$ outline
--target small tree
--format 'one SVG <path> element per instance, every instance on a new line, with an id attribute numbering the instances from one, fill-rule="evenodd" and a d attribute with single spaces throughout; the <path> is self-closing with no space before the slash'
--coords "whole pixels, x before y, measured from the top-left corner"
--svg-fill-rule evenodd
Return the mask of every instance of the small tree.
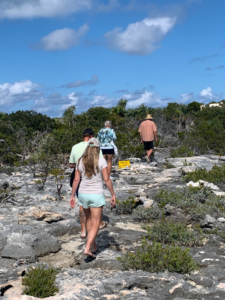
<path id="1" fill-rule="evenodd" d="M 65 110 L 63 114 L 63 118 L 64 124 L 65 124 L 70 127 L 72 127 L 74 125 L 74 121 L 76 108 L 73 104 L 72 106 L 70 106 Z"/>
<path id="2" fill-rule="evenodd" d="M 64 173 L 62 169 L 52 169 L 50 173 L 51 174 L 55 177 L 55 181 L 56 185 L 59 198 L 60 201 L 61 199 L 61 190 L 63 186 L 63 182 L 62 181 L 65 177 L 63 176 L 63 172 Z"/>

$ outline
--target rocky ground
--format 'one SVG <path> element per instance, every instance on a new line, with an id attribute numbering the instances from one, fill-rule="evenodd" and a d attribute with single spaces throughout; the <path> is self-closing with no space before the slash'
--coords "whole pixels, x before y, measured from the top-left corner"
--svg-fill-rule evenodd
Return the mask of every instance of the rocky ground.
<path id="1" fill-rule="evenodd" d="M 103 219 L 108 222 L 108 226 L 99 232 L 97 239 L 98 251 L 96 259 L 92 260 L 83 255 L 85 240 L 80 238 L 79 208 L 71 209 L 69 205 L 71 190 L 69 183 L 69 175 L 71 170 L 65 170 L 65 176 L 62 189 L 62 200 L 58 199 L 54 176 L 49 176 L 44 190 L 40 192 L 29 169 L 23 168 L 19 169 L 11 175 L 0 173 L 0 186 L 10 193 L 14 193 L 13 197 L 0 202 L 0 300 L 29 300 L 38 298 L 23 295 L 22 279 L 28 266 L 34 266 L 40 263 L 44 263 L 60 269 L 56 281 L 59 291 L 58 295 L 47 298 L 51 300 L 95 299 L 102 300 L 111 300 L 118 299 L 122 300 L 147 299 L 157 300 L 214 299 L 225 299 L 225 244 L 217 235 L 211 234 L 204 246 L 191 248 L 190 252 L 196 262 L 200 264 L 200 269 L 190 274 L 183 275 L 167 272 L 155 274 L 141 271 L 124 271 L 122 265 L 116 258 L 124 255 L 127 250 L 133 250 L 140 246 L 142 237 L 147 235 L 141 220 L 135 219 L 133 215 L 118 214 L 115 209 L 111 210 L 109 192 L 105 189 L 106 203 L 103 214 Z M 187 158 L 169 158 L 168 152 L 158 150 L 155 154 L 155 161 L 149 164 L 139 159 L 131 158 L 131 169 L 118 170 L 115 166 L 112 174 L 114 178 L 113 183 L 117 199 L 123 201 L 133 195 L 136 202 L 146 208 L 157 205 L 156 196 L 160 189 L 166 189 L 172 191 L 187 186 L 182 180 L 182 173 L 186 173 L 199 168 L 205 168 L 209 170 L 215 165 L 225 164 L 225 157 L 213 156 L 202 156 Z M 212 228 L 219 228 L 224 226 L 225 219 L 221 218 L 215 219 L 207 215 L 202 222 Z M 168 214 L 173 216 L 174 220 L 190 220 L 181 210 L 167 206 Z M 225 190 L 211 185 L 209 187 L 218 195 L 225 195 Z M 174 168 L 166 169 L 167 164 L 172 164 Z"/>

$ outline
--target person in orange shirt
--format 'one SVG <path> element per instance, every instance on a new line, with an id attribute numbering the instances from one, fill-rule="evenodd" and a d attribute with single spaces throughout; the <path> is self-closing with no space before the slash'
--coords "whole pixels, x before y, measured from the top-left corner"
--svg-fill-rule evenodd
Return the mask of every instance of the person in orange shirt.
<path id="1" fill-rule="evenodd" d="M 139 128 L 140 138 L 141 136 L 141 141 L 144 145 L 144 148 L 147 152 L 147 158 L 146 156 L 147 162 L 150 162 L 150 157 L 153 152 L 154 148 L 154 139 L 157 143 L 157 129 L 155 124 L 152 120 L 154 119 L 152 117 L 149 113 L 144 121 L 142 122 Z"/>

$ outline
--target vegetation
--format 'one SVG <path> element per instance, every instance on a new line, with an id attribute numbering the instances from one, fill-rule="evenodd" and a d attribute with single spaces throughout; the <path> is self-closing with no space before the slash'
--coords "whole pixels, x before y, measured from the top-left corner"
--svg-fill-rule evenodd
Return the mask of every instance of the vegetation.
<path id="1" fill-rule="evenodd" d="M 187 228 L 187 226 L 183 223 L 179 222 L 175 223 L 172 221 L 164 218 L 158 222 L 154 223 L 152 227 L 148 226 L 148 230 L 149 239 L 155 242 L 159 242 L 176 246 L 198 246 L 202 245 L 202 240 L 204 239 L 204 235 L 198 232 L 199 231 L 194 231 Z"/>
<path id="2" fill-rule="evenodd" d="M 47 137 L 53 141 L 49 147 L 52 149 L 53 144 L 55 154 L 68 154 L 74 144 L 80 142 L 82 138 L 81 136 L 84 128 L 91 127 L 94 131 L 96 135 L 103 126 L 105 120 L 111 120 L 117 135 L 117 144 L 119 151 L 119 159 L 135 156 L 140 157 L 144 156 L 145 152 L 141 143 L 138 129 L 141 123 L 148 113 L 151 113 L 157 126 L 159 134 L 159 138 L 155 146 L 163 147 L 168 146 L 175 150 L 171 152 L 172 157 L 179 157 L 190 156 L 207 153 L 223 154 L 225 149 L 225 104 L 221 108 L 215 107 L 211 108 L 207 107 L 200 111 L 200 103 L 192 102 L 187 105 L 175 103 L 170 103 L 164 108 L 153 108 L 142 105 L 133 109 L 126 107 L 127 103 L 127 99 L 121 99 L 116 106 L 111 108 L 98 107 L 90 108 L 86 113 L 76 114 L 76 106 L 71 106 L 64 111 L 62 118 L 57 118 L 53 119 L 45 115 L 31 111 L 19 111 L 10 114 L 0 113 L 0 162 L 8 164 L 12 166 L 18 166 L 26 161 L 30 167 L 33 163 L 27 161 L 29 157 L 35 156 L 38 151 L 39 145 L 42 144 Z"/>
<path id="3" fill-rule="evenodd" d="M 183 209 L 184 212 L 191 215 L 192 219 L 204 218 L 206 214 L 208 214 L 216 218 L 223 216 L 225 216 L 225 197 L 218 197 L 210 191 L 204 188 L 197 188 L 189 187 L 182 190 L 177 190 L 176 192 L 172 192 L 164 190 L 161 190 L 157 196 L 157 199 L 161 208 L 163 208 L 167 204 Z"/>
<path id="4" fill-rule="evenodd" d="M 153 207 L 144 209 L 142 206 L 140 206 L 133 210 L 133 214 L 134 218 L 138 218 L 144 221 L 149 221 L 157 219 L 160 215 L 161 214 L 161 210 L 157 207 Z"/>
<path id="5" fill-rule="evenodd" d="M 208 182 L 217 184 L 223 182 L 221 183 L 225 183 L 225 166 L 215 166 L 209 171 L 208 172 L 205 168 L 203 169 L 198 169 L 185 175 L 184 178 L 185 182 L 187 182 L 191 181 L 196 182 L 200 180 L 203 180 Z"/>
<path id="6" fill-rule="evenodd" d="M 117 200 L 116 203 L 116 212 L 119 214 L 132 214 L 133 210 L 137 205 L 137 204 L 134 199 L 135 198 L 130 196 L 129 198 L 124 201 L 121 201 Z"/>
<path id="7" fill-rule="evenodd" d="M 171 151 L 171 157 L 175 158 L 176 157 L 190 157 L 194 156 L 194 152 L 187 147 L 188 146 L 183 145 L 178 148 Z"/>
<path id="8" fill-rule="evenodd" d="M 169 159 L 165 159 L 165 163 L 162 165 L 167 169 L 175 168 L 175 166 L 171 163 L 167 160 Z"/>
<path id="9" fill-rule="evenodd" d="M 125 254 L 124 258 L 117 258 L 122 264 L 125 270 L 133 269 L 134 270 L 141 270 L 149 272 L 162 272 L 166 270 L 172 272 L 176 272 L 184 274 L 198 269 L 197 264 L 193 260 L 189 253 L 189 249 L 188 248 L 184 250 L 178 247 L 170 246 L 163 246 L 159 243 L 150 244 L 145 238 L 142 243 L 142 248 L 133 252 L 129 252 Z"/>
<path id="10" fill-rule="evenodd" d="M 42 265 L 35 268 L 30 267 L 28 272 L 25 275 L 22 280 L 22 284 L 25 286 L 24 295 L 29 295 L 35 297 L 44 298 L 48 297 L 53 296 L 58 292 L 58 288 L 55 284 L 56 274 L 57 276 L 58 271 L 51 267 L 52 268 L 47 268 L 43 265 Z"/>

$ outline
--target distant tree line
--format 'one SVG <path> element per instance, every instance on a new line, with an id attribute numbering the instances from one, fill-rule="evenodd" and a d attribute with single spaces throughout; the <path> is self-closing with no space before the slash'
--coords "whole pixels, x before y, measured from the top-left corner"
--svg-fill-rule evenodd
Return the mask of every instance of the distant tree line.
<path id="1" fill-rule="evenodd" d="M 225 104 L 221 108 L 217 107 L 200 109 L 200 103 L 196 102 L 192 102 L 187 105 L 175 103 L 169 103 L 165 108 L 154 108 L 141 105 L 136 108 L 127 108 L 127 99 L 121 99 L 116 106 L 110 108 L 98 107 L 94 107 L 83 113 L 77 114 L 75 106 L 71 106 L 64 111 L 62 118 L 52 118 L 34 111 L 18 111 L 10 114 L 0 113 L 0 162 L 12 165 L 18 165 L 27 161 L 33 155 L 37 155 L 43 147 L 47 148 L 46 153 L 53 155 L 62 155 L 69 154 L 73 145 L 81 141 L 83 128 L 92 127 L 96 134 L 104 125 L 105 120 L 111 120 L 118 138 L 117 145 L 119 149 L 120 158 L 134 157 L 140 157 L 144 154 L 143 147 L 140 143 L 138 128 L 148 113 L 152 114 L 158 129 L 159 140 L 155 146 L 164 147 L 168 147 L 174 150 L 173 155 L 181 156 L 190 155 L 196 155 L 208 153 L 223 154 L 225 149 Z"/>

